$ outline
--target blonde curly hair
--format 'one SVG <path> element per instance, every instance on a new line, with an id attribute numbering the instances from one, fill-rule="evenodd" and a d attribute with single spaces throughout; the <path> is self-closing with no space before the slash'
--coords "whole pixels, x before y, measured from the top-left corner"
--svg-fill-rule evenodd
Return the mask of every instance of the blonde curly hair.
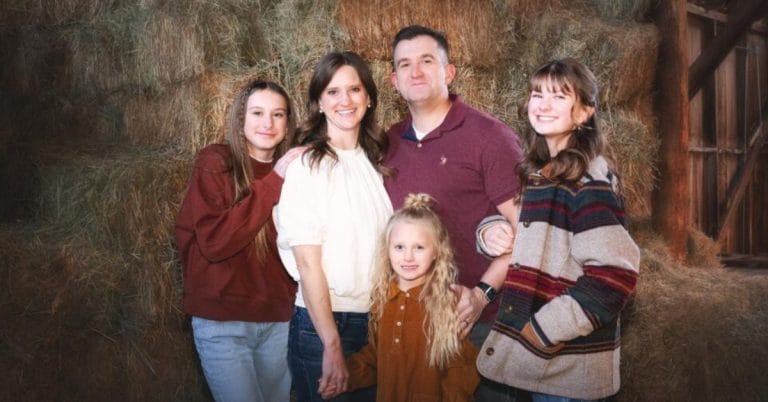
<path id="1" fill-rule="evenodd" d="M 429 195 L 420 193 L 407 196 L 403 207 L 395 212 L 388 222 L 377 249 L 376 264 L 372 278 L 373 282 L 371 294 L 371 312 L 369 320 L 369 332 L 371 336 L 375 334 L 387 300 L 388 290 L 391 282 L 397 279 L 397 275 L 392 268 L 389 256 L 390 237 L 393 227 L 400 221 L 422 222 L 430 233 L 437 254 L 431 269 L 428 273 L 419 300 L 424 305 L 427 317 L 424 323 L 424 331 L 427 341 L 427 360 L 430 367 L 445 368 L 450 360 L 460 354 L 461 348 L 458 336 L 459 322 L 456 306 L 458 298 L 449 285 L 456 283 L 457 269 L 447 231 L 432 207 L 433 201 Z"/>

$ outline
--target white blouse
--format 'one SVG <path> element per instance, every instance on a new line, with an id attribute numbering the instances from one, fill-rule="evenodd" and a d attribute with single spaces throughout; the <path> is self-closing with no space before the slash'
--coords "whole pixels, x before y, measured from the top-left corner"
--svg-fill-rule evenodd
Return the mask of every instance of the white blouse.
<path id="1" fill-rule="evenodd" d="M 368 312 L 370 308 L 370 276 L 373 271 L 377 242 L 392 212 L 391 203 L 383 185 L 383 179 L 367 158 L 361 147 L 351 150 L 344 150 L 333 148 L 338 156 L 338 161 L 325 157 L 316 168 L 310 170 L 308 154 L 292 161 L 287 170 L 279 203 L 276 208 L 276 223 L 278 231 L 278 248 L 280 256 L 289 274 L 297 281 L 301 281 L 295 258 L 291 248 L 300 245 L 321 245 L 321 262 L 329 287 L 332 310 L 338 312 Z M 306 307 L 300 285 L 296 299 L 296 306 Z"/>

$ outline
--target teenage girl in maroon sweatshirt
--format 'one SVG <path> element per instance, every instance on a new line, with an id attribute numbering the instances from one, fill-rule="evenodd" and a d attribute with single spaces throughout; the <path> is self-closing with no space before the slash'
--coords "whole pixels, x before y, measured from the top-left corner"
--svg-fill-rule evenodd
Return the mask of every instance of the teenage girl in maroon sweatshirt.
<path id="1" fill-rule="evenodd" d="M 226 143 L 210 145 L 201 150 L 196 161 L 175 229 L 176 239 L 184 275 L 184 310 L 191 315 L 194 339 L 204 373 L 214 398 L 218 401 L 288 401 L 291 381 L 286 359 L 289 320 L 293 309 L 296 285 L 283 268 L 276 247 L 276 231 L 272 218 L 272 209 L 279 199 L 285 168 L 293 155 L 288 155 L 276 163 L 291 142 L 295 127 L 295 118 L 287 95 L 283 88 L 272 82 L 257 80 L 249 83 L 241 89 L 230 108 L 226 130 Z"/>

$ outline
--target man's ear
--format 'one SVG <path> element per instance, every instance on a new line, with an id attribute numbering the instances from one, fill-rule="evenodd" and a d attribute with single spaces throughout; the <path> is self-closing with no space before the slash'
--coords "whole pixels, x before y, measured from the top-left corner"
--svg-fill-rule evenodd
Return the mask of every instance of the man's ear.
<path id="1" fill-rule="evenodd" d="M 445 83 L 446 85 L 450 85 L 454 79 L 456 74 L 456 68 L 454 64 L 449 63 L 445 65 Z"/>
<path id="2" fill-rule="evenodd" d="M 397 75 L 395 71 L 393 71 L 390 73 L 389 80 L 391 85 L 396 89 L 397 89 Z"/>

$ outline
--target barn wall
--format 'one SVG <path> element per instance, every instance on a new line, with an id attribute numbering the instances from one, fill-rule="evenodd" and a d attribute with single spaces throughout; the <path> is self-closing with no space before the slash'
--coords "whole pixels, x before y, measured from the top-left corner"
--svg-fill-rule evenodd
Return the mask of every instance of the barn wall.
<path id="1" fill-rule="evenodd" d="M 719 241 L 722 255 L 755 255 L 768 254 L 768 244 L 763 235 L 768 229 L 768 222 L 763 211 L 768 190 L 764 175 L 768 165 L 765 148 L 752 174 L 752 178 L 731 224 L 721 230 L 724 208 L 729 190 L 740 166 L 744 163 L 749 148 L 748 143 L 759 117 L 760 103 L 768 99 L 768 76 L 766 48 L 768 44 L 768 33 L 758 27 L 742 37 L 738 43 L 690 102 L 690 147 L 689 158 L 691 199 L 689 212 L 691 224 Z M 689 45 L 689 59 L 691 64 L 721 28 L 724 22 L 691 13 L 688 19 Z"/>

